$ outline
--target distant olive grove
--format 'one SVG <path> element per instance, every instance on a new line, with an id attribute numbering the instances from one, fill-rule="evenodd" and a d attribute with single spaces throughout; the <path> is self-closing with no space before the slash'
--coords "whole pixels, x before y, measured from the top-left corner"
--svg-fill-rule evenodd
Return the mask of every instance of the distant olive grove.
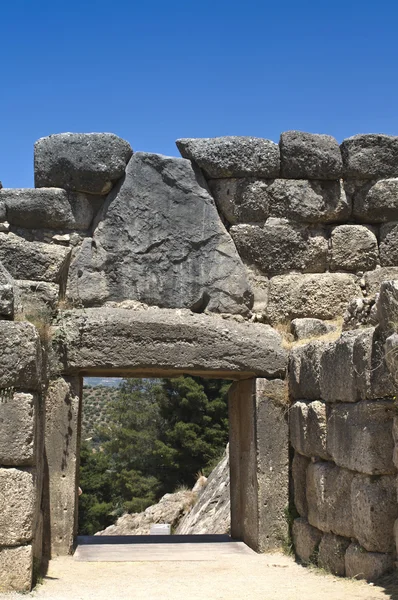
<path id="1" fill-rule="evenodd" d="M 208 474 L 217 463 L 223 452 L 228 440 L 228 419 L 227 396 L 230 382 L 223 380 L 214 380 L 182 376 L 174 379 L 124 379 L 118 388 L 90 387 L 85 386 L 83 398 L 83 435 L 80 460 L 80 486 L 83 492 L 79 500 L 79 533 L 91 535 L 113 523 L 123 512 L 139 512 L 157 501 L 164 493 L 172 492 L 179 486 L 192 486 L 199 472 Z M 91 398 L 90 402 L 84 402 L 86 396 Z"/>

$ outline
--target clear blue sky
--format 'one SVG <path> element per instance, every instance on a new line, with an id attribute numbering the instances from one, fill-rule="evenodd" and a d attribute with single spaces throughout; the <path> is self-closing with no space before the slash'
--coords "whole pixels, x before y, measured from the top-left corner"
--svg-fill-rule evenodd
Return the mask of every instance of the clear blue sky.
<path id="1" fill-rule="evenodd" d="M 397 33 L 398 3 L 394 0 L 285 0 L 281 1 L 253 0 L 148 0 L 2 0 L 0 10 L 0 179 L 6 187 L 28 187 L 33 185 L 33 143 L 40 137 L 59 132 L 110 131 L 128 139 L 134 149 L 178 156 L 174 141 L 179 137 L 207 137 L 223 135 L 250 135 L 278 140 L 281 130 L 296 129 L 333 134 L 339 140 L 359 132 L 382 132 L 398 135 L 398 48 Z"/>

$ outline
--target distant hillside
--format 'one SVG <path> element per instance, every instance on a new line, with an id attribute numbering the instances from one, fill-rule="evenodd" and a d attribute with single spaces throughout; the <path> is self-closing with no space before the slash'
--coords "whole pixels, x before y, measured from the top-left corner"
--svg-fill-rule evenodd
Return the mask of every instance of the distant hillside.
<path id="1" fill-rule="evenodd" d="M 83 400 L 82 423 L 82 435 L 83 439 L 93 437 L 95 431 L 95 427 L 104 424 L 108 421 L 107 409 L 109 402 L 117 396 L 118 392 L 118 388 L 109 384 L 101 385 L 85 385 L 83 387 Z M 90 384 L 94 379 L 104 381 L 104 379 L 98 378 L 90 378 Z M 121 382 L 121 379 L 113 379 L 113 381 Z"/>
<path id="2" fill-rule="evenodd" d="M 84 378 L 84 386 L 95 386 L 114 387 L 118 387 L 120 384 L 122 380 L 121 378 L 91 377 L 86 377 L 88 378 Z"/>

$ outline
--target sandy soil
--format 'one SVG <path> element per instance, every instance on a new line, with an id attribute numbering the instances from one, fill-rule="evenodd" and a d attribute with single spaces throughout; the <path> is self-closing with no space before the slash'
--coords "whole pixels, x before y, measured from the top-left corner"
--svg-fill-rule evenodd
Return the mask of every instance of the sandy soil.
<path id="1" fill-rule="evenodd" d="M 60 600 L 119 600 L 123 599 L 146 600 L 355 600 L 398 600 L 398 588 L 391 579 L 386 581 L 385 587 L 373 586 L 363 582 L 337 578 L 298 566 L 290 557 L 278 554 L 221 558 L 215 561 L 154 562 L 138 563 L 101 563 L 75 562 L 70 556 L 52 560 L 48 574 L 43 583 L 32 593 L 22 596 L 16 594 L 0 595 L 5 600 L 26 598 Z"/>

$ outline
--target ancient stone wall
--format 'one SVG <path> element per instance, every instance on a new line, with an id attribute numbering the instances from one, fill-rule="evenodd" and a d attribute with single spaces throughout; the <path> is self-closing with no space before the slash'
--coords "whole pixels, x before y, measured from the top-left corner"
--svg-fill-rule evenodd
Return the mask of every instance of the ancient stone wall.
<path id="1" fill-rule="evenodd" d="M 260 550 L 272 547 L 285 536 L 288 468 L 287 417 L 294 454 L 292 469 L 297 517 L 293 529 L 297 555 L 305 562 L 317 555 L 320 563 L 337 574 L 362 574 L 370 579 L 393 565 L 393 524 L 398 515 L 395 491 L 397 425 L 394 420 L 396 325 L 394 283 L 375 305 L 381 282 L 398 278 L 398 137 L 362 134 L 344 141 L 341 146 L 329 136 L 286 131 L 278 144 L 257 138 L 223 138 L 177 141 L 183 159 L 133 151 L 128 143 L 112 134 L 59 134 L 39 140 L 35 146 L 35 189 L 0 189 L 0 477 L 5 481 L 0 487 L 0 588 L 27 590 L 44 548 L 45 555 L 70 552 L 76 529 L 76 493 L 80 426 L 79 391 L 81 374 L 163 376 L 185 372 L 236 379 L 232 400 L 231 469 L 236 484 L 231 493 L 235 532 Z M 291 335 L 284 341 L 279 332 L 287 321 Z M 289 391 L 284 380 L 290 346 Z M 344 333 L 339 337 L 339 320 L 344 315 Z"/>

